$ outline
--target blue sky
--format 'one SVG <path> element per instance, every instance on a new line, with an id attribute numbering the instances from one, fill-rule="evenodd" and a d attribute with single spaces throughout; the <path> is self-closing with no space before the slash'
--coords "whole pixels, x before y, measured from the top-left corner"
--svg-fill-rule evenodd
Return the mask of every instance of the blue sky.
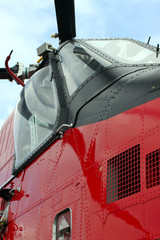
<path id="1" fill-rule="evenodd" d="M 151 44 L 155 45 L 160 42 L 160 0 L 75 0 L 77 38 L 99 38 L 122 37 L 126 37 L 147 42 L 149 36 L 151 36 Z M 57 41 L 50 38 L 50 34 L 57 32 L 54 4 L 54 0 L 47 0 L 43 1 L 37 0 L 0 0 L 0 29 L 1 33 L 0 42 L 0 67 L 4 67 L 4 64 L 6 57 L 13 48 L 14 51 L 9 65 L 13 66 L 18 62 L 22 62 L 27 67 L 29 64 L 36 63 L 37 59 L 36 48 L 45 42 L 48 42 L 57 48 L 58 44 Z M 2 126 L 5 120 L 14 108 L 20 91 L 22 87 L 8 81 L 0 81 L 0 127 Z"/>

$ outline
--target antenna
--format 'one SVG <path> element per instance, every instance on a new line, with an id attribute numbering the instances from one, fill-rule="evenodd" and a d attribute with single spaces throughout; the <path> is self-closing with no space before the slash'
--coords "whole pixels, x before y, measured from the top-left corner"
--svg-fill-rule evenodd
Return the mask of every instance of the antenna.
<path id="1" fill-rule="evenodd" d="M 151 39 L 151 36 L 149 36 L 147 44 L 149 44 Z"/>
<path id="2" fill-rule="evenodd" d="M 159 44 L 157 44 L 156 52 L 156 56 L 158 59 L 159 49 Z"/>

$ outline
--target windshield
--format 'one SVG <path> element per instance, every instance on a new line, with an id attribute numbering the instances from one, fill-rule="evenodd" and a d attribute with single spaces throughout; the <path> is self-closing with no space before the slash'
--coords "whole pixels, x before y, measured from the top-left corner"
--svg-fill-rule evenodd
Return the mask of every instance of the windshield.
<path id="1" fill-rule="evenodd" d="M 73 42 L 75 43 L 69 43 L 64 46 L 63 47 L 60 51 L 61 61 L 63 71 L 68 89 L 69 94 L 72 95 L 81 84 L 88 78 L 96 72 L 100 71 L 104 69 L 112 63 L 110 62 L 101 56 L 100 56 L 94 52 L 83 46 L 77 42 Z"/>
<path id="2" fill-rule="evenodd" d="M 157 57 L 155 52 L 151 50 L 139 45 L 135 42 L 128 40 L 113 39 L 111 40 L 87 40 L 86 42 L 95 47 L 102 52 L 119 61 L 120 62 L 130 64 L 144 64 L 151 63 L 149 64 L 156 63 L 160 63 L 160 56 Z"/>
<path id="3" fill-rule="evenodd" d="M 20 162 L 25 158 L 42 143 L 46 137 L 50 135 L 53 129 L 56 120 L 57 114 L 57 110 L 59 105 L 58 102 L 56 87 L 54 80 L 52 77 L 52 72 L 50 66 L 47 66 L 37 72 L 32 76 L 30 80 L 23 89 L 21 93 L 16 107 L 15 122 L 15 135 L 14 133 L 15 141 L 15 151 L 16 157 L 15 166 L 19 165 Z"/>

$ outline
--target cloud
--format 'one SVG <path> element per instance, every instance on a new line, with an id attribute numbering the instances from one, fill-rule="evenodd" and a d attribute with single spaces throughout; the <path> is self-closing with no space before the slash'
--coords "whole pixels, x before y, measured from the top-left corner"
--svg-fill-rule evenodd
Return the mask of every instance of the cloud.
<path id="1" fill-rule="evenodd" d="M 56 27 L 56 22 L 54 16 L 54 7 L 52 1 L 48 0 L 44 2 L 34 1 L 21 1 L 17 0 L 13 1 L 7 0 L 0 3 L 0 20 L 1 40 L 0 38 L 1 46 L 1 59 L 5 57 L 11 49 L 15 49 L 17 54 L 16 57 L 20 56 L 20 60 L 23 58 L 26 63 L 32 61 L 33 55 L 36 56 L 36 49 L 39 45 L 43 43 L 42 40 L 45 35 L 47 40 L 51 41 L 50 36 Z"/>
<path id="2" fill-rule="evenodd" d="M 34 1 L 30 0 L 23 0 L 25 1 L 17 0 L 7 0 L 3 1 L 1 0 L 0 4 L 2 8 L 10 9 L 13 11 L 11 12 L 19 11 L 19 9 L 23 9 L 21 8 L 33 10 L 42 9 L 47 9 L 54 4 L 52 0 L 47 0 L 43 1 L 35 0 Z"/>
<path id="3" fill-rule="evenodd" d="M 50 37 L 51 34 L 57 31 L 57 27 L 55 18 L 54 1 L 50 0 L 41 1 L 35 0 L 34 1 L 28 0 L 21 1 L 19 0 L 6 0 L 4 1 L 0 0 L 0 29 L 1 33 L 0 44 L 0 67 L 4 67 L 4 63 L 6 58 L 12 49 L 14 50 L 9 64 L 10 67 L 14 66 L 18 61 L 23 63 L 26 67 L 30 64 L 35 64 L 38 58 L 36 48 L 45 42 L 54 42 Z M 0 81 L 0 126 L 2 123 L 8 116 L 8 115 L 15 106 L 19 93 L 22 88 L 16 84 L 8 81 Z"/>
<path id="4" fill-rule="evenodd" d="M 155 35 L 152 35 L 150 42 L 150 44 L 155 46 L 160 43 L 160 34 L 158 35 L 159 34 Z"/>

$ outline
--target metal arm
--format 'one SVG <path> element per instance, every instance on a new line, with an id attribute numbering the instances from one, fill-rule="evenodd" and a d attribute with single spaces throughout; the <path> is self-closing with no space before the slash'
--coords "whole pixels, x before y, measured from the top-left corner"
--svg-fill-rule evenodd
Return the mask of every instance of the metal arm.
<path id="1" fill-rule="evenodd" d="M 17 62 L 17 64 L 11 68 L 9 68 L 8 63 L 11 53 L 7 58 L 5 63 L 6 67 L 7 68 L 0 68 L 0 80 L 6 80 L 13 81 L 14 78 L 18 84 L 22 84 L 19 82 L 21 81 L 24 85 L 23 80 L 28 79 L 36 72 L 38 65 L 34 65 L 32 64 L 28 66 L 30 67 L 24 67 L 23 63 Z"/>
<path id="2" fill-rule="evenodd" d="M 6 59 L 5 64 L 7 72 L 13 77 L 13 80 L 14 78 L 16 82 L 20 84 L 24 87 L 26 85 L 21 81 L 22 80 L 18 78 L 11 70 L 8 65 L 8 63 L 11 57 L 11 55 L 13 51 L 14 50 L 12 50 L 9 55 Z"/>

